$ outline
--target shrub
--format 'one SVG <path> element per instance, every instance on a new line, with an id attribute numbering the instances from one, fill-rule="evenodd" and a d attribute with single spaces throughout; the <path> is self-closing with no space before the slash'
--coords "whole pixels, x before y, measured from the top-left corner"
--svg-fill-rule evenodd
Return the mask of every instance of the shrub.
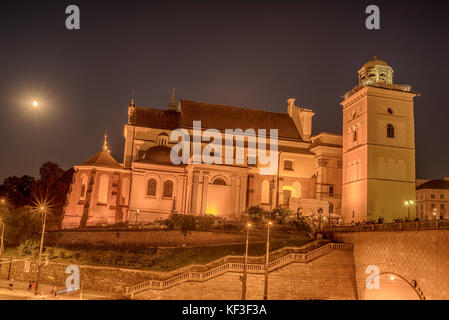
<path id="1" fill-rule="evenodd" d="M 198 230 L 203 231 L 208 231 L 212 229 L 215 223 L 216 218 L 214 216 L 210 215 L 204 215 L 206 216 L 201 216 L 197 217 L 197 222 Z"/>
<path id="2" fill-rule="evenodd" d="M 265 210 L 262 208 L 258 206 L 252 206 L 247 209 L 247 211 L 248 219 L 252 222 L 256 224 L 261 224 L 266 214 Z"/>
<path id="3" fill-rule="evenodd" d="M 34 240 L 28 239 L 21 243 L 18 247 L 18 253 L 22 256 L 38 253 L 40 247 L 40 243 L 39 242 Z"/>
<path id="4" fill-rule="evenodd" d="M 45 250 L 47 251 L 49 257 L 51 257 L 49 258 L 53 257 L 55 253 L 55 249 L 53 248 L 49 248 Z"/>
<path id="5" fill-rule="evenodd" d="M 273 209 L 274 216 L 276 220 L 279 224 L 283 224 L 285 223 L 293 217 L 293 212 L 290 210 L 286 208 L 278 208 L 274 210 Z"/>
<path id="6" fill-rule="evenodd" d="M 60 250 L 59 254 L 59 258 L 64 259 L 66 258 L 66 254 L 64 250 Z"/>

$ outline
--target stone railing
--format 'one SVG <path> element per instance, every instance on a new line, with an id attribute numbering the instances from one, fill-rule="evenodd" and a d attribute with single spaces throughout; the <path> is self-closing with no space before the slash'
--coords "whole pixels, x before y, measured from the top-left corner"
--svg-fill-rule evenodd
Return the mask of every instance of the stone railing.
<path id="1" fill-rule="evenodd" d="M 157 280 L 150 280 L 125 288 L 124 295 L 133 297 L 134 294 L 151 289 L 166 289 L 187 281 L 204 281 L 223 274 L 227 272 L 234 272 L 243 273 L 244 267 L 244 262 L 224 262 L 231 258 L 243 260 L 243 256 L 229 256 L 218 260 L 224 263 L 210 270 L 201 272 L 186 272 L 179 275 L 163 281 Z M 327 241 L 316 241 L 301 247 L 287 247 L 272 252 L 271 255 L 285 251 L 301 251 L 301 253 L 292 252 L 270 262 L 268 266 L 268 271 L 270 272 L 294 262 L 301 263 L 307 263 L 329 253 L 331 250 L 352 250 L 352 244 L 330 243 Z M 265 263 L 258 264 L 247 263 L 247 273 L 262 274 L 265 272 Z M 250 257 L 253 259 L 259 259 L 264 257 Z"/>
<path id="2" fill-rule="evenodd" d="M 336 233 L 341 232 L 363 232 L 386 231 L 403 231 L 424 230 L 428 230 L 449 229 L 449 219 L 437 219 L 433 220 L 418 221 L 402 222 L 397 222 L 378 224 L 368 224 L 333 226 L 327 227 L 323 227 L 323 231 L 328 232 Z"/>

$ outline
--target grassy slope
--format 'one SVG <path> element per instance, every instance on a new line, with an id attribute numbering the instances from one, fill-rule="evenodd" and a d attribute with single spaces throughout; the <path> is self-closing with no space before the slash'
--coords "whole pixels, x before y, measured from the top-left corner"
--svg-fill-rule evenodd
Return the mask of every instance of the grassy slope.
<path id="1" fill-rule="evenodd" d="M 91 248 L 87 250 L 62 248 L 47 248 L 46 251 L 50 256 L 51 261 L 63 263 L 98 265 L 151 270 L 156 271 L 170 271 L 191 264 L 204 264 L 228 255 L 243 255 L 245 250 L 245 245 L 243 244 L 235 244 L 194 247 L 162 248 L 128 248 L 120 250 L 116 248 Z M 293 240 L 274 240 L 270 242 L 270 251 L 278 249 L 285 246 L 300 246 L 311 241 L 306 237 Z M 249 256 L 262 256 L 265 252 L 266 243 L 254 243 L 249 245 Z M 2 257 L 15 257 L 26 258 L 18 255 L 17 248 L 8 248 Z"/>

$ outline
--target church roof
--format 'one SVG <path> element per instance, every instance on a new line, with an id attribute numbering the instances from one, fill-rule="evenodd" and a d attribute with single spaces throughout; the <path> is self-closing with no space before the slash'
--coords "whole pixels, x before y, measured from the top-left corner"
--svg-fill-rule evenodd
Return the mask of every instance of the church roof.
<path id="1" fill-rule="evenodd" d="M 102 150 L 97 153 L 93 156 L 79 165 L 80 166 L 89 166 L 102 167 L 113 168 L 122 169 L 122 167 L 110 154 L 107 150 Z"/>
<path id="2" fill-rule="evenodd" d="M 170 110 L 152 109 L 150 108 L 136 107 L 135 112 L 135 125 L 138 126 L 156 128 L 169 130 L 173 130 L 179 128 L 179 119 L 180 113 L 175 111 Z"/>
<path id="3" fill-rule="evenodd" d="M 427 189 L 449 189 L 449 181 L 437 179 L 433 180 L 431 180 L 418 186 L 416 189 L 418 190 Z"/>
<path id="4" fill-rule="evenodd" d="M 140 126 L 170 130 L 178 128 L 192 128 L 194 121 L 201 120 L 201 125 L 203 129 L 214 128 L 219 130 L 232 129 L 240 129 L 245 130 L 252 127 L 257 133 L 257 129 L 266 129 L 269 136 L 269 129 L 278 129 L 278 136 L 285 139 L 302 140 L 299 132 L 290 116 L 286 113 L 278 113 L 238 107 L 228 106 L 185 100 L 180 100 L 179 107 L 179 111 L 164 110 L 145 108 L 136 108 L 135 125 Z"/>

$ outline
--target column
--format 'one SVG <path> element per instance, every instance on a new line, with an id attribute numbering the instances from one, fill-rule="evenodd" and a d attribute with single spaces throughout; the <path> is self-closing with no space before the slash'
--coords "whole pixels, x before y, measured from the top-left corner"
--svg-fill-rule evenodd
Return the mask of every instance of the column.
<path id="1" fill-rule="evenodd" d="M 246 204 L 247 186 L 247 176 L 240 176 L 240 184 L 239 209 L 240 214 L 243 214 L 246 210 Z"/>
<path id="2" fill-rule="evenodd" d="M 238 176 L 233 174 L 232 176 L 231 174 L 231 211 L 233 216 L 235 217 L 238 215 L 239 211 L 239 183 Z"/>
<path id="3" fill-rule="evenodd" d="M 191 208 L 190 213 L 195 214 L 197 214 L 197 210 L 198 196 L 199 173 L 198 171 L 194 171 L 193 174 L 192 190 L 191 197 Z"/>
<path id="4" fill-rule="evenodd" d="M 203 185 L 202 189 L 201 208 L 201 214 L 206 214 L 207 204 L 207 196 L 209 180 L 209 172 L 205 171 L 203 173 Z"/>
<path id="5" fill-rule="evenodd" d="M 179 180 L 180 180 L 181 188 L 181 194 L 180 209 L 179 209 L 181 213 L 186 213 L 186 209 L 187 191 L 187 177 L 184 175 L 182 175 Z"/>

